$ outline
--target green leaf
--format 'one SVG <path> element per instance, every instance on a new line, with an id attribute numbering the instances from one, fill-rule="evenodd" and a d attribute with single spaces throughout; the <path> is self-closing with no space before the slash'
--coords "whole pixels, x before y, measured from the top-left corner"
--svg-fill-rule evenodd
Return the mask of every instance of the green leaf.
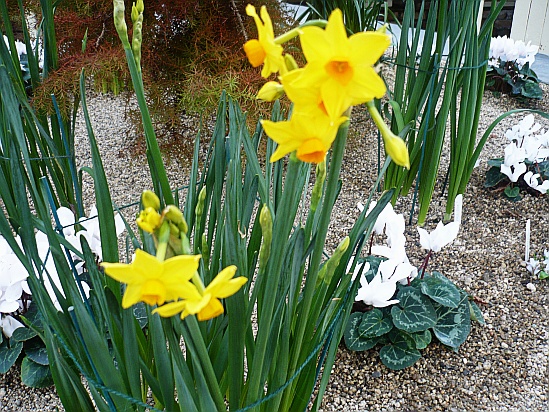
<path id="1" fill-rule="evenodd" d="M 15 341 L 8 340 L 4 340 L 0 346 L 0 373 L 5 373 L 11 368 L 18 358 L 21 353 L 23 347 L 23 343 Z"/>
<path id="2" fill-rule="evenodd" d="M 142 330 L 147 324 L 148 322 L 147 312 L 145 304 L 142 302 L 140 302 L 133 306 L 133 314 L 135 318 L 138 322 Z"/>
<path id="3" fill-rule="evenodd" d="M 25 344 L 25 348 L 24 346 L 26 356 L 34 362 L 45 366 L 49 365 L 49 361 L 46 348 L 44 343 L 40 340 L 36 339 Z"/>
<path id="4" fill-rule="evenodd" d="M 362 312 L 356 312 L 351 314 L 348 322 L 345 327 L 344 338 L 346 346 L 349 350 L 358 351 L 363 351 L 368 350 L 372 348 L 378 343 L 379 339 L 376 337 L 372 338 L 368 338 L 361 336 L 359 330 L 359 326 L 362 321 Z"/>
<path id="5" fill-rule="evenodd" d="M 515 200 L 519 200 L 520 198 L 520 188 L 517 186 L 513 187 L 509 186 L 507 186 L 504 191 L 504 194 L 509 198 Z"/>
<path id="6" fill-rule="evenodd" d="M 13 333 L 11 338 L 16 341 L 17 341 L 21 342 L 26 341 L 38 335 L 37 334 L 36 332 L 29 328 L 23 327 L 21 327 L 16 329 Z"/>
<path id="7" fill-rule="evenodd" d="M 431 343 L 432 337 L 430 330 L 424 330 L 426 331 L 410 334 L 415 343 L 416 349 L 424 349 Z"/>
<path id="8" fill-rule="evenodd" d="M 400 370 L 411 366 L 421 358 L 421 354 L 418 350 L 399 343 L 400 344 L 389 344 L 384 346 L 380 351 L 380 358 L 384 365 L 393 370 Z"/>
<path id="9" fill-rule="evenodd" d="M 374 308 L 373 310 L 363 313 L 362 320 L 358 328 L 360 336 L 367 338 L 371 338 L 378 337 L 387 333 L 393 328 L 393 323 L 389 317 L 384 317 L 383 313 L 378 309 Z"/>
<path id="10" fill-rule="evenodd" d="M 473 301 L 469 300 L 469 306 L 471 318 L 471 320 L 476 321 L 481 325 L 485 325 L 485 321 L 482 313 L 480 309 L 477 304 Z"/>
<path id="11" fill-rule="evenodd" d="M 486 188 L 494 187 L 496 186 L 507 179 L 508 179 L 506 175 L 502 173 L 501 173 L 499 165 L 498 167 L 494 166 L 489 169 L 486 173 L 486 180 L 484 184 Z"/>
<path id="12" fill-rule="evenodd" d="M 549 274 L 544 271 L 540 271 L 538 275 L 539 279 L 542 280 L 549 278 Z"/>
<path id="13" fill-rule="evenodd" d="M 40 364 L 32 361 L 29 357 L 25 357 L 22 362 L 21 367 L 21 379 L 24 384 L 30 387 L 41 388 L 53 385 L 54 384 L 52 376 L 49 367 Z"/>
<path id="14" fill-rule="evenodd" d="M 471 328 L 470 320 L 471 318 L 471 314 L 468 301 L 468 295 L 464 291 L 461 295 L 460 305 L 456 308 L 451 308 L 437 304 L 435 304 L 435 310 L 438 318 L 436 324 L 433 328 L 435 335 L 442 343 L 455 349 L 456 349 L 466 340 Z"/>
<path id="15" fill-rule="evenodd" d="M 416 332 L 423 331 L 434 326 L 437 321 L 437 315 L 434 308 L 427 297 L 422 294 L 416 289 L 412 287 L 407 287 L 400 290 L 396 298 L 400 301 L 398 305 L 394 305 L 391 309 L 391 313 L 394 325 L 399 329 L 409 332 Z"/>
<path id="16" fill-rule="evenodd" d="M 489 159 L 487 162 L 487 165 L 491 167 L 496 167 L 498 170 L 499 171 L 501 166 L 504 162 L 504 159 L 502 158 L 497 158 L 493 159 Z"/>
<path id="17" fill-rule="evenodd" d="M 542 99 L 543 97 L 543 92 L 539 85 L 535 82 L 529 80 L 527 81 L 526 81 L 522 87 L 521 91 L 521 95 L 524 97 L 534 99 Z"/>
<path id="18" fill-rule="evenodd" d="M 421 292 L 426 295 L 439 304 L 450 307 L 455 308 L 459 305 L 460 299 L 460 294 L 458 288 L 448 279 L 438 272 L 434 272 L 430 275 L 427 273 L 421 282 Z"/>

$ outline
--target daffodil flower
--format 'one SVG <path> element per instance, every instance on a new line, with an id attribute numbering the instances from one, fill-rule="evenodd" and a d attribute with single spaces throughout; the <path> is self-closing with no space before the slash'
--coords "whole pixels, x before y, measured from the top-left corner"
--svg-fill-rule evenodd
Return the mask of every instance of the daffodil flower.
<path id="1" fill-rule="evenodd" d="M 122 308 L 128 308 L 141 301 L 151 305 L 162 305 L 167 301 L 171 301 L 192 296 L 192 285 L 189 281 L 193 276 L 199 266 L 200 255 L 181 255 L 162 261 L 138 248 L 135 254 L 135 259 L 131 264 L 115 263 L 102 263 L 106 274 L 116 280 L 127 284 L 122 303 Z"/>
<path id="2" fill-rule="evenodd" d="M 143 230 L 149 233 L 154 233 L 155 230 L 159 228 L 162 222 L 162 216 L 152 207 L 147 207 L 141 211 L 139 216 L 136 220 L 137 225 Z"/>
<path id="3" fill-rule="evenodd" d="M 257 13 L 253 5 L 248 4 L 246 8 L 247 15 L 254 18 L 258 32 L 258 39 L 254 39 L 247 41 L 244 45 L 244 50 L 252 66 L 257 67 L 264 64 L 261 74 L 265 79 L 273 73 L 279 72 L 283 75 L 286 71 L 286 67 L 283 55 L 283 49 L 281 45 L 275 43 L 274 33 L 272 23 L 269 15 L 265 6 L 261 7 L 260 12 L 261 18 Z"/>
<path id="4" fill-rule="evenodd" d="M 320 163 L 324 160 L 327 153 L 336 137 L 339 126 L 348 119 L 345 117 L 339 117 L 334 123 L 326 116 L 311 117 L 311 116 L 295 113 L 289 121 L 276 122 L 265 120 L 261 122 L 266 134 L 279 145 L 269 160 L 275 162 L 290 153 L 296 151 L 297 158 L 304 162 Z"/>
<path id="5" fill-rule="evenodd" d="M 365 32 L 357 33 L 348 38 L 343 21 L 342 12 L 337 8 L 331 13 L 325 30 L 315 26 L 303 27 L 300 36 L 301 44 L 307 63 L 302 74 L 296 82 L 295 86 L 303 88 L 320 86 L 322 99 L 331 118 L 339 117 L 351 106 L 363 103 L 384 96 L 386 89 L 385 84 L 373 67 L 390 44 L 390 37 L 380 32 Z"/>
<path id="6" fill-rule="evenodd" d="M 237 270 L 236 266 L 229 266 L 221 271 L 207 287 L 202 292 L 192 283 L 189 292 L 184 299 L 164 305 L 155 309 L 152 313 L 157 313 L 163 317 L 170 317 L 180 313 L 181 320 L 190 315 L 197 315 L 198 320 L 202 321 L 210 319 L 218 316 L 224 312 L 223 306 L 219 299 L 226 298 L 236 293 L 248 279 L 244 277 L 233 278 Z"/>

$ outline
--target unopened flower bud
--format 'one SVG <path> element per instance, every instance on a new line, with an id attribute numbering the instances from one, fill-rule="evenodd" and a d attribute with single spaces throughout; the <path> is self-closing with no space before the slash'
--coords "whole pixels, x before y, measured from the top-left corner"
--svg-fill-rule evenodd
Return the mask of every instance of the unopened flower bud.
<path id="1" fill-rule="evenodd" d="M 139 216 L 136 220 L 136 222 L 141 229 L 149 233 L 154 233 L 155 230 L 159 228 L 162 222 L 162 217 L 155 209 L 151 207 L 147 207 L 142 211 Z"/>
<path id="2" fill-rule="evenodd" d="M 299 68 L 299 67 L 293 56 L 287 53 L 284 56 L 285 64 L 288 72 Z"/>
<path id="3" fill-rule="evenodd" d="M 326 176 L 326 165 L 325 161 L 321 161 L 323 162 L 318 163 L 316 167 L 316 180 L 312 191 L 311 200 L 311 210 L 312 212 L 316 211 L 319 202 L 322 195 L 322 191 Z"/>
<path id="4" fill-rule="evenodd" d="M 184 233 L 187 233 L 188 227 L 181 210 L 174 205 L 168 205 L 163 212 L 163 216 L 169 220 L 172 223 L 180 230 Z"/>
<path id="5" fill-rule="evenodd" d="M 399 137 L 394 134 L 384 122 L 380 114 L 372 101 L 367 102 L 367 107 L 372 118 L 382 135 L 384 142 L 386 152 L 397 165 L 402 166 L 409 170 L 410 164 L 408 150 L 404 141 Z"/>
<path id="6" fill-rule="evenodd" d="M 157 211 L 160 209 L 160 200 L 157 195 L 153 192 L 149 190 L 145 190 L 142 194 L 142 203 L 144 208 L 146 208 L 150 207 Z"/>
<path id="7" fill-rule="evenodd" d="M 114 24 L 118 34 L 125 48 L 129 46 L 129 41 L 127 32 L 127 28 L 125 20 L 125 11 L 124 0 L 113 0 L 113 8 Z"/>
<path id="8" fill-rule="evenodd" d="M 261 209 L 260 216 L 260 223 L 262 231 L 263 236 L 263 240 L 262 244 L 260 248 L 259 257 L 259 270 L 261 271 L 266 265 L 268 261 L 270 255 L 272 238 L 272 218 L 269 207 L 265 203 Z"/>
<path id="9" fill-rule="evenodd" d="M 132 6 L 131 18 L 134 25 L 137 20 L 139 15 L 139 13 L 135 4 L 134 2 Z"/>
<path id="10" fill-rule="evenodd" d="M 317 282 L 317 288 L 320 284 L 323 280 L 326 284 L 330 283 L 335 271 L 339 264 L 341 259 L 349 246 L 350 242 L 350 239 L 347 235 L 343 240 L 337 247 L 332 256 L 325 263 L 320 270 L 318 275 Z"/>
<path id="11" fill-rule="evenodd" d="M 262 86 L 257 95 L 256 98 L 264 101 L 271 102 L 276 100 L 283 96 L 284 92 L 284 88 L 280 83 L 273 81 L 268 81 Z"/>
<path id="12" fill-rule="evenodd" d="M 205 200 L 206 196 L 206 187 L 204 186 L 199 193 L 197 203 L 195 209 L 195 213 L 197 221 L 197 225 L 203 213 Z"/>
<path id="13" fill-rule="evenodd" d="M 144 12 L 144 4 L 143 0 L 137 0 L 136 7 L 137 7 L 137 11 L 141 14 Z"/>

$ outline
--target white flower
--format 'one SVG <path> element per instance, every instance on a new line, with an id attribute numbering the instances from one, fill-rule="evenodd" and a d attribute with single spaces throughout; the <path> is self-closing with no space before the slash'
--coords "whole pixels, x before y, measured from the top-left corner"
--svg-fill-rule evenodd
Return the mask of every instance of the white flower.
<path id="1" fill-rule="evenodd" d="M 399 300 L 391 300 L 396 290 L 396 282 L 383 282 L 381 274 L 377 273 L 369 284 L 367 280 L 363 275 L 360 280 L 361 286 L 354 301 L 358 301 L 362 300 L 365 304 L 374 306 L 375 307 L 385 307 L 399 302 Z"/>
<path id="2" fill-rule="evenodd" d="M 501 172 L 502 173 L 508 176 L 509 180 L 512 182 L 517 182 L 520 176 L 526 172 L 527 168 L 525 164 L 526 163 L 517 163 L 509 166 L 502 164 L 500 168 Z"/>
<path id="3" fill-rule="evenodd" d="M 531 259 L 526 263 L 526 267 L 527 271 L 531 273 L 534 276 L 536 276 L 541 270 L 540 266 L 539 261 L 533 258 L 529 258 Z"/>
<path id="4" fill-rule="evenodd" d="M 520 40 L 516 42 L 506 36 L 501 37 L 500 36 L 491 39 L 489 56 L 490 56 L 489 65 L 498 65 L 499 61 L 504 62 L 516 62 L 517 66 L 520 68 L 527 63 L 532 64 L 535 60 L 535 56 L 539 50 L 539 46 L 531 45 L 531 41 L 526 44 Z"/>
<path id="5" fill-rule="evenodd" d="M 3 317 L 0 320 L 0 326 L 2 329 L 3 334 L 8 338 L 11 338 L 12 335 L 15 330 L 24 326 L 23 324 L 11 316 L 8 315 Z"/>
<path id="6" fill-rule="evenodd" d="M 540 178 L 540 174 L 536 173 L 536 174 L 530 171 L 524 174 L 524 181 L 532 188 L 538 191 L 543 194 L 547 193 L 549 189 L 549 180 L 545 180 L 542 184 L 539 184 L 538 179 Z"/>
<path id="7" fill-rule="evenodd" d="M 435 229 L 435 230 L 429 233 L 425 229 L 418 227 L 417 229 L 420 235 L 420 243 L 423 249 L 430 250 L 434 252 L 438 252 L 445 246 L 452 242 L 457 237 L 461 223 L 462 213 L 462 194 L 456 196 L 454 212 L 454 221 L 445 225 L 440 221 Z"/>
<path id="8" fill-rule="evenodd" d="M 95 205 L 93 205 L 90 211 L 89 218 L 81 218 L 78 223 L 83 226 L 85 230 L 82 230 L 76 233 L 76 237 L 80 240 L 80 236 L 84 236 L 86 239 L 92 251 L 102 260 L 102 253 L 99 222 L 97 209 Z M 124 232 L 125 228 L 123 220 L 118 213 L 115 216 L 115 226 L 116 236 L 119 237 Z"/>

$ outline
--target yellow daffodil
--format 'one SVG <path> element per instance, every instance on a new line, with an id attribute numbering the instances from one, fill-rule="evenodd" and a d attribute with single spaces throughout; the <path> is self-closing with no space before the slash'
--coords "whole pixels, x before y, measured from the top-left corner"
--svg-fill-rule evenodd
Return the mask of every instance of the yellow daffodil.
<path id="1" fill-rule="evenodd" d="M 162 222 L 162 216 L 152 207 L 147 207 L 141 211 L 139 216 L 136 220 L 137 225 L 143 230 L 149 233 L 153 233 L 157 229 L 159 228 Z"/>
<path id="2" fill-rule="evenodd" d="M 289 99 L 294 103 L 293 113 L 305 114 L 314 118 L 318 116 L 322 117 L 329 116 L 325 105 L 321 95 L 321 90 L 318 84 L 307 87 L 299 87 L 298 82 L 296 88 L 296 82 L 304 72 L 304 69 L 296 69 L 280 77 L 281 82 L 284 90 Z M 340 117 L 341 113 L 340 114 L 330 119 L 335 120 Z"/>
<path id="3" fill-rule="evenodd" d="M 373 66 L 390 44 L 390 37 L 380 32 L 361 32 L 348 37 L 344 25 L 341 11 L 337 9 L 331 13 L 325 30 L 314 26 L 302 27 L 300 37 L 302 47 L 307 63 L 301 76 L 294 83 L 294 87 L 305 88 L 320 85 L 322 99 L 331 118 L 339 117 L 350 106 L 360 104 L 383 96 L 386 90 L 384 82 L 376 72 Z"/>
<path id="4" fill-rule="evenodd" d="M 165 302 L 175 300 L 189 296 L 189 291 L 194 285 L 189 282 L 198 268 L 201 255 L 183 255 L 174 257 L 161 262 L 155 257 L 139 249 L 136 252 L 134 261 L 130 264 L 102 262 L 106 274 L 119 282 L 126 283 L 127 287 L 122 300 L 122 308 L 128 308 L 141 301 L 151 305 L 161 305 Z"/>
<path id="5" fill-rule="evenodd" d="M 257 15 L 255 6 L 248 4 L 246 8 L 247 15 L 254 18 L 258 32 L 258 39 L 254 39 L 247 41 L 244 45 L 244 50 L 252 66 L 257 67 L 264 64 L 261 74 L 265 79 L 272 74 L 279 72 L 283 74 L 287 71 L 283 55 L 283 49 L 281 45 L 275 43 L 272 22 L 265 6 L 262 6 L 260 10 L 261 18 Z"/>
<path id="6" fill-rule="evenodd" d="M 170 317 L 180 313 L 181 320 L 187 316 L 196 314 L 200 321 L 211 319 L 223 313 L 224 309 L 222 304 L 219 299 L 225 298 L 230 296 L 237 292 L 248 279 L 244 277 L 233 278 L 237 270 L 236 266 L 229 266 L 221 271 L 215 278 L 201 293 L 195 285 L 192 285 L 191 292 L 185 299 L 167 304 L 157 308 L 153 312 L 158 314 L 163 317 Z"/>
<path id="7" fill-rule="evenodd" d="M 296 151 L 297 158 L 305 162 L 319 163 L 323 161 L 327 152 L 335 139 L 339 126 L 348 118 L 343 116 L 332 122 L 328 116 L 318 116 L 312 117 L 308 115 L 298 113 L 294 113 L 289 121 L 274 122 L 267 120 L 262 121 L 263 127 L 268 136 L 279 145 L 269 160 L 272 162 L 277 161 L 289 153 Z"/>

